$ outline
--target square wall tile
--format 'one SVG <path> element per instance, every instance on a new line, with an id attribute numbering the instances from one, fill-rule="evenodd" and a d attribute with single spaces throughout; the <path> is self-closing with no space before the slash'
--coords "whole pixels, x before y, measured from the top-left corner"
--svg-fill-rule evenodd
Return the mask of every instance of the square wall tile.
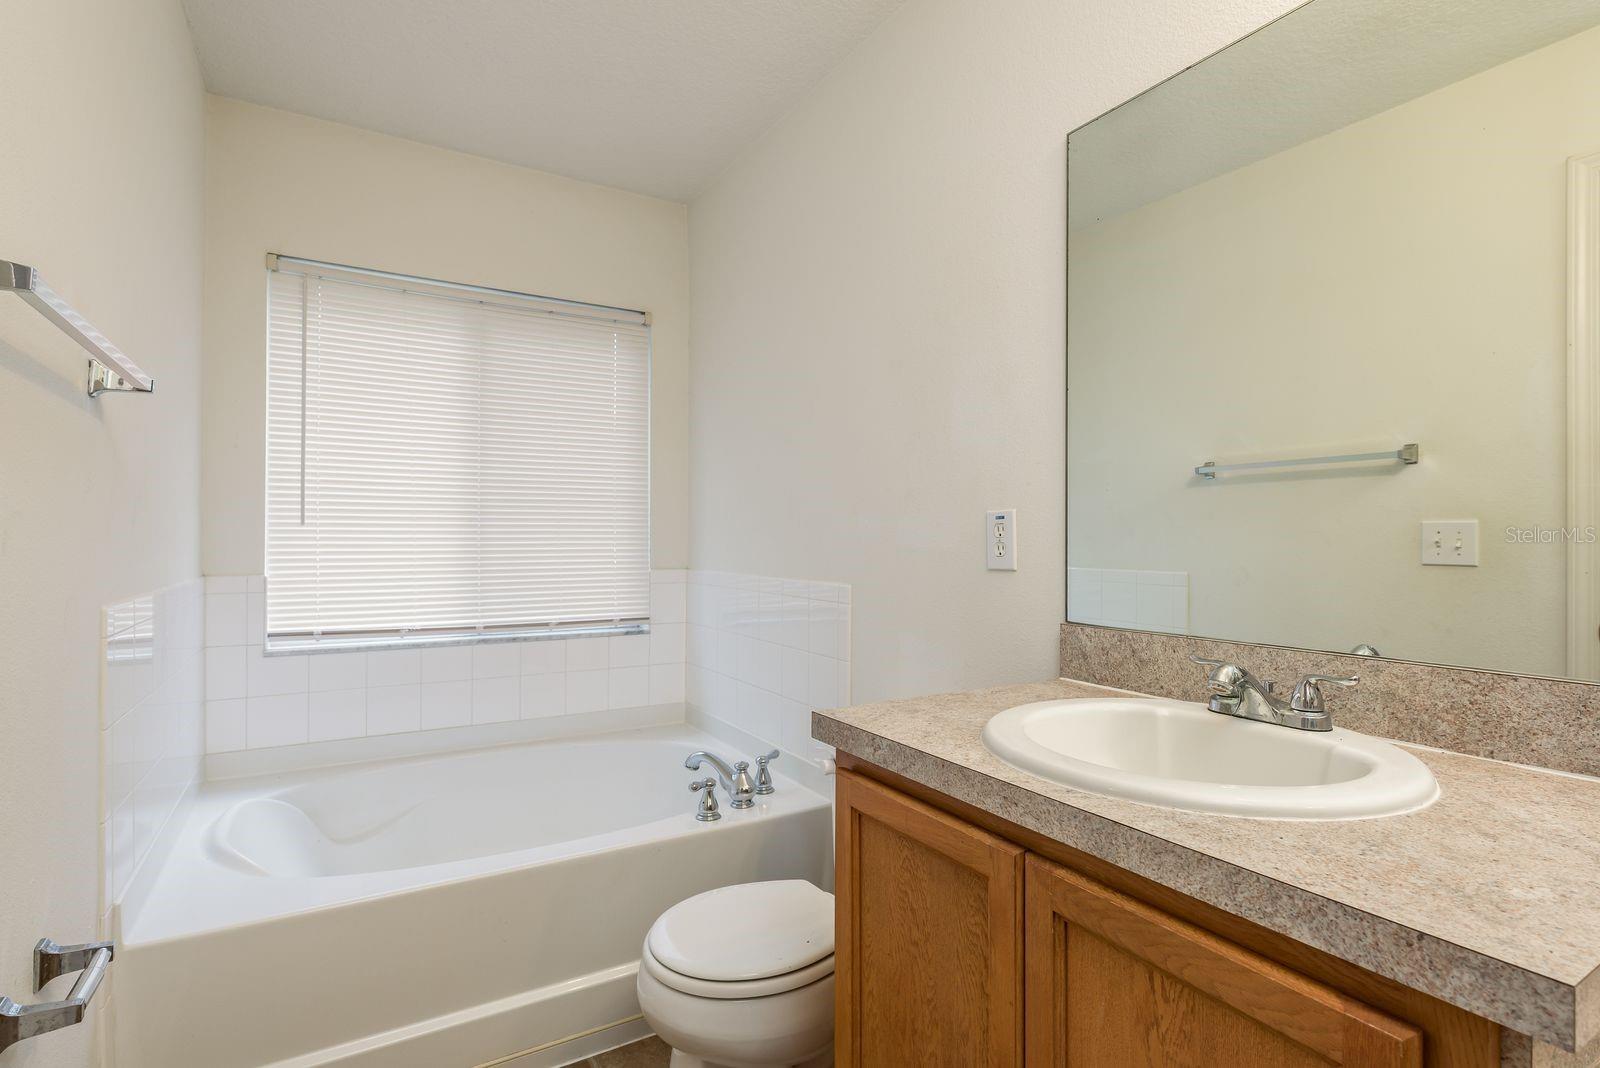
<path id="1" fill-rule="evenodd" d="M 360 737 L 366 734 L 366 689 L 361 688 L 316 692 L 309 694 L 309 722 L 308 741 L 315 742 Z"/>
<path id="2" fill-rule="evenodd" d="M 519 677 L 514 675 L 507 677 L 483 678 L 472 680 L 472 718 L 474 723 L 502 722 L 518 719 L 520 714 Z"/>
<path id="3" fill-rule="evenodd" d="M 605 637 L 584 637 L 565 640 L 566 651 L 566 671 L 571 672 L 599 670 L 610 667 L 609 650 L 610 639 Z"/>
<path id="4" fill-rule="evenodd" d="M 473 682 L 469 680 L 450 680 L 452 681 L 422 683 L 420 693 L 420 725 L 423 730 L 463 726 L 473 723 Z"/>
<path id="5" fill-rule="evenodd" d="M 469 645 L 424 648 L 419 651 L 420 682 L 452 681 L 472 678 L 474 649 Z"/>
<path id="6" fill-rule="evenodd" d="M 685 700 L 685 671 L 683 663 L 655 665 L 650 666 L 648 705 L 676 704 Z"/>
<path id="7" fill-rule="evenodd" d="M 399 733 L 419 730 L 421 723 L 421 684 L 403 684 L 401 685 L 370 687 L 367 692 L 367 734 L 372 735 Z"/>
<path id="8" fill-rule="evenodd" d="M 252 749 L 306 743 L 309 737 L 308 695 L 304 693 L 259 696 L 248 698 L 246 703 L 247 731 L 247 746 Z"/>
<path id="9" fill-rule="evenodd" d="M 222 700 L 207 701 L 205 705 L 205 736 L 207 752 L 222 752 L 243 750 L 248 747 L 246 723 L 246 700 L 242 698 Z"/>
<path id="10" fill-rule="evenodd" d="M 236 593 L 210 593 L 205 596 L 205 642 L 207 646 L 243 645 L 247 643 L 247 594 L 241 591 Z"/>
<path id="11" fill-rule="evenodd" d="M 247 696 L 252 697 L 302 693 L 309 691 L 309 657 L 303 654 L 293 655 L 266 656 L 262 646 L 249 646 L 247 650 L 246 662 L 247 674 Z"/>
<path id="12" fill-rule="evenodd" d="M 420 659 L 419 650 L 380 650 L 366 653 L 368 688 L 418 684 L 421 680 Z"/>
<path id="13" fill-rule="evenodd" d="M 660 623 L 652 625 L 651 632 L 648 637 L 649 647 L 649 663 L 654 664 L 666 664 L 683 663 L 685 659 L 687 634 L 687 624 Z"/>
<path id="14" fill-rule="evenodd" d="M 567 711 L 566 698 L 566 678 L 564 673 L 546 673 L 537 675 L 523 675 L 520 685 L 520 718 L 527 719 L 564 715 Z"/>
<path id="15" fill-rule="evenodd" d="M 312 692 L 363 689 L 367 686 L 367 653 L 358 651 L 342 651 L 308 655 L 308 666 L 309 688 Z"/>
<path id="16" fill-rule="evenodd" d="M 619 668 L 646 666 L 651 662 L 651 639 L 649 635 L 628 635 L 609 638 L 609 668 Z"/>
<path id="17" fill-rule="evenodd" d="M 246 697 L 246 646 L 232 646 L 228 647 L 206 648 L 205 653 L 205 695 L 208 701 Z"/>
<path id="18" fill-rule="evenodd" d="M 642 707 L 649 704 L 650 671 L 648 666 L 610 668 L 608 684 L 608 707 L 612 709 Z"/>
<path id="19" fill-rule="evenodd" d="M 520 644 L 520 674 L 525 675 L 539 675 L 565 672 L 567 665 L 566 640 L 535 640 Z"/>
<path id="20" fill-rule="evenodd" d="M 514 677 L 521 673 L 521 650 L 517 644 L 509 643 L 491 643 L 472 646 L 472 677 L 478 678 Z"/>
<path id="21" fill-rule="evenodd" d="M 566 674 L 566 714 L 602 711 L 608 708 L 609 670 L 569 670 Z"/>

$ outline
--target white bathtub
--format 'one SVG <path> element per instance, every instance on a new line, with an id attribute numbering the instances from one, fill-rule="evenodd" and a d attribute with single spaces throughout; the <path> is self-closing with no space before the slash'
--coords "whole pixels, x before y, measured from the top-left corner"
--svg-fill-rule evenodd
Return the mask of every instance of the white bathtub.
<path id="1" fill-rule="evenodd" d="M 311 1068 L 464 1068 L 551 1044 L 547 1052 L 514 1062 L 531 1068 L 585 1053 L 584 1033 L 589 1046 L 643 1032 L 633 991 L 640 944 L 653 918 L 676 901 L 710 887 L 758 879 L 805 878 L 826 886 L 831 876 L 830 803 L 777 774 L 777 793 L 711 824 L 697 823 L 683 758 L 696 747 L 735 755 L 715 739 L 681 726 L 205 786 L 167 855 L 121 907 L 112 1032 L 118 1068 Z"/>

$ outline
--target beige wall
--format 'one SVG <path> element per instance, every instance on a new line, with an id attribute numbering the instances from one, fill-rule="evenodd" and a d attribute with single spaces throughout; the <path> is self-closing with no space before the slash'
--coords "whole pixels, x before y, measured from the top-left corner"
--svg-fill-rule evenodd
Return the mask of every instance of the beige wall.
<path id="1" fill-rule="evenodd" d="M 1506 543 L 1506 526 L 1561 528 L 1566 516 L 1566 161 L 1600 149 L 1600 31 L 1592 30 L 1275 156 L 1073 235 L 1069 536 L 1073 566 L 1189 571 L 1191 633 L 1344 650 L 1364 640 L 1393 656 L 1541 674 L 1565 674 L 1565 546 Z M 1188 470 L 1203 461 L 1390 448 L 1411 440 L 1422 444 L 1422 465 L 1201 484 Z M 1420 523 L 1443 518 L 1480 519 L 1480 567 L 1424 567 L 1419 563 Z"/>
<path id="2" fill-rule="evenodd" d="M 183 14 L 176 0 L 53 0 L 49 3 L 6 2 L 0 10 L 0 160 L 0 256 L 39 266 L 47 279 L 156 379 L 156 393 L 87 399 L 83 390 L 85 355 L 14 297 L 0 297 L 0 652 L 0 904 L 0 992 L 31 1001 L 31 946 L 42 935 L 73 942 L 95 936 L 99 895 L 99 611 L 101 606 L 198 575 L 198 524 L 202 148 L 202 90 Z M 27 1042 L 0 1056 L 0 1065 L 85 1065 L 98 1014 L 89 1025 Z"/>
<path id="3" fill-rule="evenodd" d="M 265 354 L 266 253 L 271 252 L 551 296 L 646 310 L 653 314 L 652 413 L 652 547 L 655 568 L 683 567 L 687 556 L 687 470 L 688 300 L 686 207 L 238 101 L 211 96 L 207 102 L 205 276 L 204 571 L 214 575 L 260 575 L 264 566 Z"/>
<path id="4" fill-rule="evenodd" d="M 1070 129 L 1281 12 L 1285 2 L 1070 4 L 1051 0 L 910 0 L 693 204 L 690 218 L 694 301 L 692 564 L 698 568 L 843 581 L 853 585 L 854 700 L 1048 676 L 1056 670 L 1056 626 L 1064 614 L 1064 141 Z M 1019 573 L 985 571 L 984 509 L 1018 507 Z"/>

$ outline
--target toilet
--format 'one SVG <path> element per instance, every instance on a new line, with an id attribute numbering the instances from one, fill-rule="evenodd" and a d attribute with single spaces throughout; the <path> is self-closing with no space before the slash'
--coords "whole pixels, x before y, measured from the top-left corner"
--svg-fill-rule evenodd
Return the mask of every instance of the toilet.
<path id="1" fill-rule="evenodd" d="M 671 1068 L 823 1068 L 832 1064 L 834 989 L 834 896 L 801 879 L 726 886 L 693 896 L 665 911 L 651 927 L 642 950 L 637 989 L 643 1015 L 658 1036 L 672 1048 Z"/>

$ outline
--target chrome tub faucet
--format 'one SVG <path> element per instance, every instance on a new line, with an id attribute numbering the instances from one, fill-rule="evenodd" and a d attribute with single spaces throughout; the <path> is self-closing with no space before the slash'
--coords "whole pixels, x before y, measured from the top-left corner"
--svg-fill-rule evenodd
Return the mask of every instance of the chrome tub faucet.
<path id="1" fill-rule="evenodd" d="M 698 770 L 708 762 L 716 772 L 722 788 L 729 798 L 730 807 L 737 809 L 747 809 L 755 806 L 753 798 L 758 788 L 749 773 L 749 761 L 739 761 L 731 766 L 723 759 L 707 751 L 701 750 L 689 755 L 685 761 L 685 767 L 690 770 Z"/>

